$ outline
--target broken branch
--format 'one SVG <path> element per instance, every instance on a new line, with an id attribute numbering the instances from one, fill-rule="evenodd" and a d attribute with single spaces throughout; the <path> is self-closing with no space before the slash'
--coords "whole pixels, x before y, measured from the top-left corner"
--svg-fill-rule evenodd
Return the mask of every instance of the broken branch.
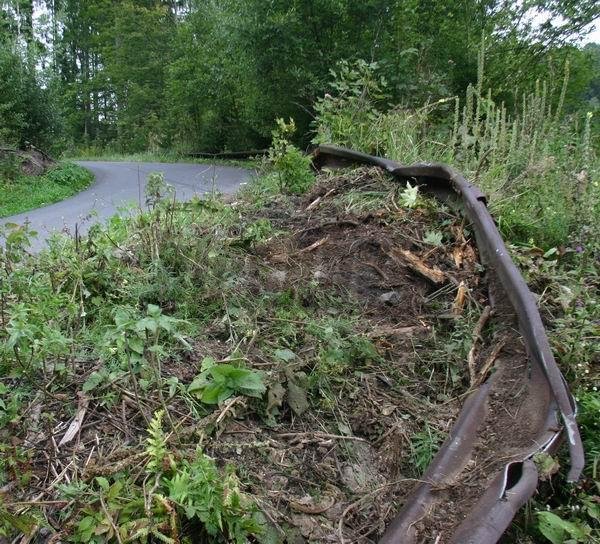
<path id="1" fill-rule="evenodd" d="M 408 250 L 397 248 L 391 248 L 387 253 L 390 258 L 400 265 L 406 265 L 414 271 L 426 279 L 437 285 L 441 284 L 445 282 L 446 276 L 439 268 L 426 265 L 418 256 Z"/>

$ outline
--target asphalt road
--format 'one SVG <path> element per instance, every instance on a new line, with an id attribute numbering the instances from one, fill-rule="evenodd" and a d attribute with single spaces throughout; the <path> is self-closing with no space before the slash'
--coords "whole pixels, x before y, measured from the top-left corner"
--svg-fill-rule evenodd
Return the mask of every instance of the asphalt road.
<path id="1" fill-rule="evenodd" d="M 39 251 L 53 232 L 74 233 L 76 224 L 79 233 L 85 234 L 91 225 L 103 222 L 115 214 L 125 205 L 132 204 L 144 206 L 145 190 L 148 174 L 155 172 L 162 172 L 167 183 L 174 186 L 177 200 L 189 200 L 192 196 L 206 194 L 214 189 L 224 194 L 233 193 L 239 188 L 240 184 L 248 181 L 252 175 L 252 171 L 240 168 L 202 164 L 173 163 L 97 162 L 82 161 L 77 163 L 94 173 L 96 179 L 91 187 L 66 200 L 50 205 L 16 215 L 0 219 L 0 224 L 10 223 L 23 224 L 28 221 L 31 228 L 39 233 L 32 245 L 32 250 Z"/>

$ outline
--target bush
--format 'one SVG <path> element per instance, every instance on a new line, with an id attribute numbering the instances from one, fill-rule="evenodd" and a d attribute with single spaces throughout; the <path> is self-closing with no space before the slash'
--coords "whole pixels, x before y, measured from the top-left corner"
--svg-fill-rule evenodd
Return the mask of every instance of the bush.
<path id="1" fill-rule="evenodd" d="M 314 178 L 311 169 L 311 158 L 302 154 L 298 148 L 291 144 L 289 140 L 296 130 L 295 124 L 292 118 L 287 125 L 283 119 L 277 119 L 277 127 L 273 132 L 273 141 L 272 146 L 269 151 L 269 161 L 271 166 L 278 175 L 280 188 L 282 192 L 297 194 L 304 193 L 312 185 Z"/>
<path id="2" fill-rule="evenodd" d="M 532 91 L 515 98 L 520 107 L 511 112 L 503 103 L 495 103 L 490 92 L 483 89 L 483 59 L 481 54 L 478 84 L 468 86 L 465 98 L 447 97 L 414 110 L 407 110 L 399 106 L 382 109 L 385 97 L 385 81 L 379 77 L 377 64 L 361 62 L 351 69 L 347 64 L 338 72 L 333 72 L 332 92 L 319 101 L 316 107 L 315 143 L 333 143 L 407 163 L 420 162 L 446 162 L 456 167 L 488 193 L 491 208 L 497 218 L 503 235 L 514 242 L 535 244 L 547 248 L 568 243 L 569 239 L 582 237 L 582 226 L 596 224 L 600 208 L 600 186 L 596 181 L 600 167 L 592 136 L 592 113 L 576 114 L 564 118 L 562 105 L 568 84 L 569 72 L 567 64 L 561 94 L 554 109 L 547 86 L 539 82 Z"/>

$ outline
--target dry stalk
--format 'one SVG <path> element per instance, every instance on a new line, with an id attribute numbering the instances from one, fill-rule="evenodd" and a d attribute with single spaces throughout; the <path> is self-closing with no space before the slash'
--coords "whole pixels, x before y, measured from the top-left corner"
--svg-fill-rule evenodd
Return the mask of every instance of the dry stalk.
<path id="1" fill-rule="evenodd" d="M 494 364 L 499 354 L 504 347 L 506 343 L 505 338 L 496 345 L 484 363 L 475 381 L 474 386 L 478 386 L 484 382 L 486 378 L 488 373 Z"/>
<path id="2" fill-rule="evenodd" d="M 470 386 L 474 387 L 476 383 L 477 377 L 475 366 L 477 343 L 481 338 L 481 334 L 492 312 L 491 308 L 488 304 L 483 310 L 473 331 L 472 338 L 472 345 L 469 351 L 467 359 L 470 379 Z"/>

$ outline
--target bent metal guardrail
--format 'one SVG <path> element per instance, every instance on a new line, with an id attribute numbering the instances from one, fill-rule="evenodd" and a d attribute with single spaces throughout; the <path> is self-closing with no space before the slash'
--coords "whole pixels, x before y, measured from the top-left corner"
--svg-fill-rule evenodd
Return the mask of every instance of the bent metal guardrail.
<path id="1" fill-rule="evenodd" d="M 508 462 L 495 476 L 492 482 L 451 536 L 449 542 L 456 544 L 495 544 L 509 525 L 517 511 L 535 492 L 538 482 L 538 471 L 531 457 L 539 452 L 554 452 L 558 446 L 563 431 L 567 438 L 571 465 L 568 474 L 568 481 L 578 481 L 584 466 L 583 448 L 575 417 L 575 403 L 551 352 L 548 340 L 534 297 L 511 258 L 487 208 L 485 196 L 459 173 L 446 165 L 429 163 L 406 166 L 384 158 L 376 157 L 335 146 L 323 145 L 315 150 L 313 162 L 316 168 L 356 163 L 379 166 L 399 180 L 415 180 L 441 199 L 455 198 L 462 203 L 463 213 L 472 225 L 483 263 L 494 270 L 517 317 L 531 367 L 530 381 L 543 406 L 547 408 L 546 423 L 531 450 L 521 460 Z M 458 474 L 464 466 L 464 460 L 471 452 L 478 429 L 484 418 L 493 379 L 493 375 L 469 396 L 447 439 L 423 476 L 423 481 L 414 489 L 396 518 L 390 525 L 381 540 L 381 544 L 413 544 L 417 542 L 415 524 L 424 517 L 435 502 L 435 487 L 451 474 Z M 559 423 L 558 413 L 563 421 L 562 429 Z"/>

